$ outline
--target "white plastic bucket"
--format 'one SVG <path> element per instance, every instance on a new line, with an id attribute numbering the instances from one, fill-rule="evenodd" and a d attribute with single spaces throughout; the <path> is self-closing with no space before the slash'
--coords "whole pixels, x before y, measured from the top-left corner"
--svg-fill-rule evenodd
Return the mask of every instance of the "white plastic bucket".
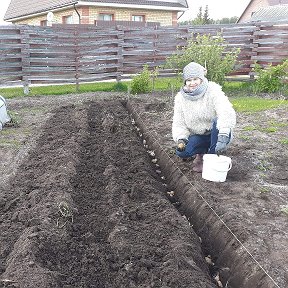
<path id="1" fill-rule="evenodd" d="M 0 95 L 0 129 L 1 131 L 5 123 L 9 122 L 11 120 L 9 115 L 8 115 L 6 107 L 6 103 L 5 98 Z"/>
<path id="2" fill-rule="evenodd" d="M 219 182 L 225 182 L 227 175 L 228 171 L 232 168 L 232 163 L 231 158 L 227 157 L 227 156 L 212 154 L 205 154 L 203 157 L 203 163 L 202 178 L 210 181 Z"/>

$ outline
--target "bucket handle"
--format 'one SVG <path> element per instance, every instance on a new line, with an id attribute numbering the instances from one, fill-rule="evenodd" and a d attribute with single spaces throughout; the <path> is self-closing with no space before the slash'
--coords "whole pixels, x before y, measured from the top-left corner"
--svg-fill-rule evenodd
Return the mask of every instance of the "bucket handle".
<path id="1" fill-rule="evenodd" d="M 230 171 L 232 167 L 232 160 L 229 164 L 228 170 L 226 171 Z"/>

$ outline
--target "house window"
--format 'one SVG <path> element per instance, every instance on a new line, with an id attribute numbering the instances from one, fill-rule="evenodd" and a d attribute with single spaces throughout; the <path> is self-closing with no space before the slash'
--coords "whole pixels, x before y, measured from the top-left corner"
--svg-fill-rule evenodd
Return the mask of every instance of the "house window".
<path id="1" fill-rule="evenodd" d="M 143 15 L 132 15 L 132 21 L 141 22 L 145 22 L 145 16 Z"/>
<path id="2" fill-rule="evenodd" d="M 112 21 L 114 20 L 114 16 L 113 14 L 99 13 L 98 18 L 98 20 L 107 21 Z"/>
<path id="3" fill-rule="evenodd" d="M 73 16 L 71 15 L 67 15 L 69 16 L 63 16 L 62 19 L 62 23 L 65 24 L 73 24 Z"/>
<path id="4" fill-rule="evenodd" d="M 48 26 L 48 21 L 47 20 L 44 20 L 40 21 L 40 26 Z"/>

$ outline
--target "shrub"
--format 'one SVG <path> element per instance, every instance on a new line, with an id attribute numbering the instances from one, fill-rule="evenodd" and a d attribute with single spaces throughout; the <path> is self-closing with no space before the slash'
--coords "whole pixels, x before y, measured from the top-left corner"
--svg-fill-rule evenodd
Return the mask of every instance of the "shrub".
<path id="1" fill-rule="evenodd" d="M 151 91 L 151 74 L 149 70 L 148 69 L 148 65 L 144 65 L 141 73 L 133 77 L 131 83 L 131 92 L 132 94 L 136 94 L 147 93 Z"/>
<path id="2" fill-rule="evenodd" d="M 120 92 L 125 92 L 129 89 L 127 89 L 127 85 L 126 85 L 121 82 L 116 82 L 118 83 L 114 84 L 111 90 L 113 91 Z"/>
<path id="3" fill-rule="evenodd" d="M 257 78 L 253 86 L 256 93 L 258 92 L 262 92 L 271 93 L 278 92 L 285 86 L 284 81 L 284 80 L 288 75 L 288 58 L 287 60 L 283 62 L 283 63 L 276 66 L 272 66 L 272 64 L 268 65 L 265 69 L 261 67 L 258 63 L 255 63 L 255 66 L 254 71 L 256 72 Z"/>
<path id="4" fill-rule="evenodd" d="M 192 37 L 188 42 L 186 47 L 180 48 L 178 47 L 176 52 L 172 56 L 168 57 L 165 67 L 174 69 L 182 71 L 185 66 L 191 62 L 196 62 L 207 68 L 207 78 L 212 81 L 222 84 L 225 80 L 225 75 L 229 74 L 234 68 L 235 63 L 240 50 L 235 48 L 229 50 L 227 49 L 228 45 L 225 44 L 224 40 L 219 33 L 215 38 L 210 35 L 197 35 L 196 37 Z"/>

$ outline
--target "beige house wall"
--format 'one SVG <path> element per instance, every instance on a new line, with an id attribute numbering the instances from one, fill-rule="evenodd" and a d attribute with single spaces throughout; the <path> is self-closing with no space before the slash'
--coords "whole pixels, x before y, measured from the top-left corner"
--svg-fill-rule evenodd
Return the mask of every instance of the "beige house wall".
<path id="1" fill-rule="evenodd" d="M 267 0 L 255 0 L 251 2 L 251 3 L 245 12 L 241 17 L 241 19 L 237 22 L 242 23 L 249 22 L 251 18 L 252 14 L 261 8 L 269 6 L 269 4 Z"/>
<path id="2" fill-rule="evenodd" d="M 94 21 L 99 19 L 98 18 L 99 13 L 114 14 L 114 20 L 131 21 L 133 15 L 145 15 L 145 22 L 160 22 L 161 26 L 169 26 L 177 24 L 177 12 L 155 10 L 127 9 L 121 9 L 106 7 L 98 7 L 92 6 L 88 7 L 87 6 L 83 7 L 77 7 L 78 12 L 81 16 L 81 24 L 94 24 Z M 53 12 L 54 16 L 53 23 L 56 24 L 63 24 L 63 17 L 67 16 L 72 15 L 74 24 L 79 24 L 79 17 L 77 13 L 74 9 L 65 9 L 67 10 L 57 11 Z M 24 20 L 14 21 L 13 24 L 40 25 L 40 22 L 46 20 L 46 12 L 44 15 L 28 18 Z"/>
<path id="3" fill-rule="evenodd" d="M 53 23 L 62 24 L 63 19 L 61 18 L 63 17 L 71 15 L 73 16 L 73 20 L 74 24 L 78 24 L 79 22 L 79 17 L 74 9 L 66 9 L 68 10 L 56 11 L 58 12 L 53 12 L 54 16 Z M 47 13 L 43 14 L 44 15 L 29 18 L 22 20 L 13 22 L 13 24 L 22 24 L 39 26 L 41 21 L 45 21 L 47 16 Z"/>

